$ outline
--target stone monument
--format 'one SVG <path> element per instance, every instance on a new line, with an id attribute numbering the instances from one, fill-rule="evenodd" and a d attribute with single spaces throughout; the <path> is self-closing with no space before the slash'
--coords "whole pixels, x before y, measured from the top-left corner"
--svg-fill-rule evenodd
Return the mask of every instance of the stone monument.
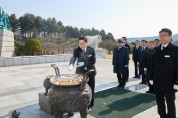
<path id="1" fill-rule="evenodd" d="M 96 56 L 99 56 L 96 58 L 105 58 L 106 53 L 102 48 L 98 48 L 98 45 L 101 41 L 102 43 L 102 36 L 98 35 L 94 35 L 96 36 L 86 36 L 87 40 L 87 44 L 95 49 Z"/>
<path id="2" fill-rule="evenodd" d="M 1 7 L 0 8 L 0 57 L 10 57 L 14 56 L 14 35 L 12 31 L 11 32 L 10 23 L 7 13 L 6 15 L 5 13 Z"/>

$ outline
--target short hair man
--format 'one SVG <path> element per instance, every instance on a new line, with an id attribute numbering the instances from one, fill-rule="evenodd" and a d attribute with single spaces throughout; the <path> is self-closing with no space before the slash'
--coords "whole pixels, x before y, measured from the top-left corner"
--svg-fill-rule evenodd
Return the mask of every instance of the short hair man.
<path id="1" fill-rule="evenodd" d="M 75 49 L 72 57 L 70 61 L 69 68 L 67 69 L 72 70 L 73 68 L 73 66 L 77 58 L 77 63 L 76 74 L 83 74 L 89 71 L 89 70 L 93 70 L 95 71 L 90 74 L 89 73 L 89 78 L 88 85 L 91 87 L 92 91 L 92 99 L 90 104 L 88 108 L 88 110 L 92 110 L 91 109 L 94 105 L 94 97 L 95 81 L 95 77 L 96 73 L 95 64 L 96 61 L 94 48 L 91 47 L 87 45 L 87 38 L 85 36 L 81 36 L 81 38 L 80 36 L 78 40 L 79 46 L 79 47 Z"/>
<path id="2" fill-rule="evenodd" d="M 149 90 L 145 92 L 148 93 L 153 93 L 154 95 L 154 91 L 153 84 L 152 86 L 149 82 L 149 80 L 152 80 L 151 75 L 150 77 L 152 66 L 151 68 L 151 63 L 154 51 L 155 45 L 156 47 L 156 42 L 154 41 L 150 41 L 148 44 L 148 50 L 144 53 L 146 53 L 145 56 L 145 65 L 144 69 L 146 72 L 146 79 L 148 83 Z"/>
<path id="3" fill-rule="evenodd" d="M 152 82 L 155 90 L 157 106 L 158 106 L 158 114 L 159 114 L 161 118 L 176 118 L 175 96 L 175 89 L 177 89 L 178 87 L 178 47 L 172 44 L 171 42 L 172 36 L 172 32 L 171 30 L 167 28 L 163 28 L 159 33 L 159 38 L 161 43 L 159 46 L 155 47 L 155 51 L 153 55 L 152 70 L 152 74 L 153 82 L 150 81 L 151 84 Z M 167 107 L 167 114 L 166 112 L 166 108 L 165 101 L 166 99 Z"/>
<path id="4" fill-rule="evenodd" d="M 123 42 L 123 46 L 127 47 L 129 51 L 130 54 L 130 47 L 128 43 L 127 42 L 127 38 L 125 36 L 121 38 L 122 42 Z"/>
<path id="5" fill-rule="evenodd" d="M 135 42 L 135 48 L 134 46 L 133 51 L 132 60 L 134 61 L 135 71 L 135 76 L 132 78 L 139 78 L 138 69 L 138 65 L 137 64 L 139 61 L 139 52 L 141 49 L 140 42 L 141 41 L 137 40 Z"/>
<path id="6" fill-rule="evenodd" d="M 155 41 L 157 47 L 158 45 L 159 47 L 160 41 L 159 39 L 158 39 L 153 40 Z"/>
<path id="7" fill-rule="evenodd" d="M 129 51 L 130 54 L 130 47 L 128 43 L 127 42 L 127 38 L 125 36 L 121 38 L 122 42 L 123 42 L 123 46 L 127 47 Z M 128 63 L 128 68 L 126 70 L 127 78 L 126 76 L 127 80 L 125 81 L 128 81 L 129 77 L 129 65 Z M 130 56 L 128 59 L 130 60 Z"/>
<path id="8" fill-rule="evenodd" d="M 127 49 L 124 45 L 123 47 L 123 43 L 122 40 L 119 39 L 117 43 L 117 47 L 114 49 L 113 53 L 113 57 L 112 64 L 114 68 L 113 72 L 117 74 L 117 76 L 119 85 L 116 87 L 119 87 L 124 88 L 127 80 L 127 72 L 129 60 L 129 52 L 128 47 Z"/>
<path id="9" fill-rule="evenodd" d="M 147 84 L 146 79 L 146 74 L 144 69 L 145 61 L 145 52 L 148 48 L 147 45 L 147 41 L 146 40 L 142 40 L 141 43 L 141 48 L 142 48 L 139 53 L 139 71 L 142 76 L 142 82 L 141 80 L 140 84 Z"/>

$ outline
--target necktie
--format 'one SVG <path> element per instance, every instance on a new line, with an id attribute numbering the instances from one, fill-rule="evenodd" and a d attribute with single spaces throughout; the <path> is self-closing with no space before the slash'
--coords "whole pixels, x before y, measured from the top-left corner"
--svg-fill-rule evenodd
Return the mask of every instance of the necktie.
<path id="1" fill-rule="evenodd" d="M 83 54 L 85 53 L 85 50 L 82 50 Z"/>
<path id="2" fill-rule="evenodd" d="M 162 46 L 161 49 L 161 50 L 165 50 L 166 47 Z"/>

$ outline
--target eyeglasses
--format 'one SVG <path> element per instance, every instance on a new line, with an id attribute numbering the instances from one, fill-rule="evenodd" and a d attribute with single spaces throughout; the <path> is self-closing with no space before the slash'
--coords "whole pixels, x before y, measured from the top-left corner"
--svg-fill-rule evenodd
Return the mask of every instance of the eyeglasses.
<path id="1" fill-rule="evenodd" d="M 171 36 L 169 35 L 158 35 L 159 38 L 163 38 L 162 37 L 164 38 L 168 36 Z"/>

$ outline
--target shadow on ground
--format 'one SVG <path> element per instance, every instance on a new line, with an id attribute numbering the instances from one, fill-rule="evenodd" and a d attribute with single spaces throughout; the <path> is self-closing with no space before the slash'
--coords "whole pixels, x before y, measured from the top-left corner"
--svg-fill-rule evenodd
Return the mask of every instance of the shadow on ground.
<path id="1" fill-rule="evenodd" d="M 106 90 L 96 93 L 95 96 L 95 105 L 93 109 L 90 114 L 95 117 L 98 118 L 118 118 L 116 117 L 123 118 L 130 118 L 143 111 L 150 108 L 151 107 L 155 106 L 155 97 L 151 95 L 134 92 L 128 90 L 115 88 L 110 89 Z"/>

